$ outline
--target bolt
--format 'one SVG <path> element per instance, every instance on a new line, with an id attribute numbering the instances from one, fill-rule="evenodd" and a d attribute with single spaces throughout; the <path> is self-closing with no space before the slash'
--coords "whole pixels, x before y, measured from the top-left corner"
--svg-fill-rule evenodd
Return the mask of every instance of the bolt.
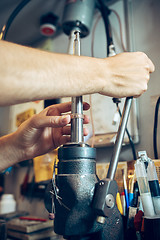
<path id="1" fill-rule="evenodd" d="M 105 201 L 107 206 L 107 207 L 112 208 L 114 207 L 115 202 L 114 198 L 112 194 L 108 194 L 106 197 Z"/>

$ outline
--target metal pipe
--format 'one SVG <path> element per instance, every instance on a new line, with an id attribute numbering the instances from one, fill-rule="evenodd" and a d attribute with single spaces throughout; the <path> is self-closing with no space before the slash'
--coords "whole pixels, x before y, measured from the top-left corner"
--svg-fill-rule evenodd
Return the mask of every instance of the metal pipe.
<path id="1" fill-rule="evenodd" d="M 72 107 L 71 112 L 72 112 L 71 129 L 71 142 L 73 142 L 78 143 L 83 142 L 83 111 L 82 96 L 78 97 L 73 97 L 72 100 Z"/>
<path id="2" fill-rule="evenodd" d="M 119 124 L 119 129 L 118 129 L 116 141 L 114 147 L 113 152 L 110 163 L 107 175 L 107 179 L 108 178 L 112 180 L 113 180 L 116 172 L 118 162 L 121 149 L 123 141 L 125 131 L 129 115 L 132 101 L 133 97 L 127 97 L 125 103 L 123 110 L 123 112 L 120 125 Z"/>
<path id="3" fill-rule="evenodd" d="M 77 96 L 79 97 L 72 97 L 71 117 L 71 142 L 78 143 L 83 142 L 83 101 L 82 96 Z M 69 44 L 69 48 L 68 53 L 74 55 L 80 56 L 80 31 L 76 29 L 72 31 L 71 31 Z"/>

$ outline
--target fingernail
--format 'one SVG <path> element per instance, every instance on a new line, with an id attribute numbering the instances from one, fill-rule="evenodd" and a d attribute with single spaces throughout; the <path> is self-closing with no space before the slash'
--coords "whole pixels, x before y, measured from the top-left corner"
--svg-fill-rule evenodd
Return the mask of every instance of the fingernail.
<path id="1" fill-rule="evenodd" d="M 86 137 L 89 133 L 89 130 L 86 128 L 84 128 L 84 134 Z"/>
<path id="2" fill-rule="evenodd" d="M 62 123 L 69 123 L 70 121 L 70 115 L 63 115 L 62 118 Z"/>

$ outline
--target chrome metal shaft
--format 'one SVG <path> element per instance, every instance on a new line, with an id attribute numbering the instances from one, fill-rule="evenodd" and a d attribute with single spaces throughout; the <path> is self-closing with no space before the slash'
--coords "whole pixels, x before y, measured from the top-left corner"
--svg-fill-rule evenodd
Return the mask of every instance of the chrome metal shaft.
<path id="1" fill-rule="evenodd" d="M 114 147 L 113 152 L 110 163 L 107 175 L 107 179 L 108 178 L 112 180 L 113 180 L 116 172 L 118 162 L 121 149 L 123 141 L 125 130 L 126 128 L 129 115 L 132 101 L 133 98 L 131 97 L 127 97 L 125 103 L 123 110 L 123 112 L 117 135 L 116 141 Z"/>
<path id="2" fill-rule="evenodd" d="M 71 142 L 80 143 L 78 142 L 83 142 L 83 101 L 82 96 L 76 96 L 78 97 L 73 97 L 72 96 L 71 118 Z M 69 44 L 68 54 L 80 56 L 80 32 L 77 30 L 73 30 L 70 35 L 70 39 Z M 76 79 L 76 76 L 75 77 Z"/>

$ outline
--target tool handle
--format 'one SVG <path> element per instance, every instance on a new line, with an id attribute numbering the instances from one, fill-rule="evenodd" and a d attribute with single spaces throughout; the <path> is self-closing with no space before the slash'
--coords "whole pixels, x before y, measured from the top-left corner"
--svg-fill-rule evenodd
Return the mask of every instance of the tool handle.
<path id="1" fill-rule="evenodd" d="M 113 180 L 116 172 L 118 162 L 121 149 L 123 141 L 125 130 L 126 128 L 129 115 L 132 101 L 133 97 L 127 97 L 125 101 L 125 102 L 124 106 L 121 120 L 117 134 L 117 136 L 113 151 L 113 152 L 110 163 L 107 175 L 107 179 L 108 178 L 112 180 Z"/>

